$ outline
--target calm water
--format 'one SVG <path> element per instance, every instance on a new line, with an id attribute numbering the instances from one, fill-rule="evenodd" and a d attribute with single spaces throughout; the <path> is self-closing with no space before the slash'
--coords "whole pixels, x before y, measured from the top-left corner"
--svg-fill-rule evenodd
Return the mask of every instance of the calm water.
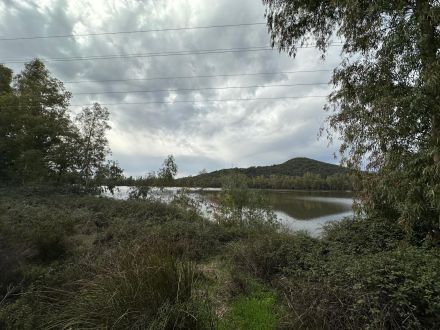
<path id="1" fill-rule="evenodd" d="M 290 228 L 296 230 L 307 230 L 311 235 L 316 236 L 320 234 L 323 225 L 328 222 L 341 220 L 345 217 L 349 217 L 353 215 L 352 204 L 353 206 L 353 199 L 351 193 L 337 192 L 309 192 L 287 191 L 269 191 L 268 197 L 272 206 L 281 222 Z"/>
<path id="2" fill-rule="evenodd" d="M 270 205 L 273 209 L 281 222 L 293 230 L 303 230 L 308 231 L 311 235 L 316 236 L 320 234 L 323 225 L 331 221 L 337 221 L 353 215 L 352 207 L 353 199 L 351 193 L 341 192 L 316 192 L 294 191 L 283 191 L 265 190 L 264 192 Z M 212 203 L 212 197 L 219 193 L 219 189 L 206 189 L 199 193 L 196 189 L 191 189 L 191 194 L 193 197 L 206 202 L 202 207 L 202 212 L 209 216 L 209 208 Z M 179 188 L 167 188 L 161 193 L 156 192 L 159 197 L 166 201 L 171 199 Z M 112 197 L 120 199 L 127 199 L 129 187 L 119 187 L 119 191 Z"/>
<path id="3" fill-rule="evenodd" d="M 304 230 L 315 236 L 319 235 L 324 224 L 333 221 L 337 221 L 353 215 L 352 207 L 353 203 L 353 199 L 352 194 L 347 192 L 291 191 L 264 190 L 267 200 L 281 222 L 293 230 Z M 212 190 L 204 194 L 209 196 L 216 193 Z"/>

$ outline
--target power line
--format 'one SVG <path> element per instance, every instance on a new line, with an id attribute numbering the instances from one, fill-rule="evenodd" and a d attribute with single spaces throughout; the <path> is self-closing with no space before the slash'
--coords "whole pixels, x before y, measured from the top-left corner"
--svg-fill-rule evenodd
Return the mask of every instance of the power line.
<path id="1" fill-rule="evenodd" d="M 79 57 L 50 58 L 41 59 L 42 62 L 57 62 L 72 61 L 95 60 L 110 59 L 133 58 L 156 57 L 176 56 L 189 55 L 209 54 L 230 53 L 243 52 L 260 51 L 264 51 L 273 50 L 272 48 L 263 46 L 265 47 L 259 46 L 261 47 L 236 48 L 216 49 L 201 50 L 189 51 L 176 51 L 166 52 L 146 53 L 124 54 L 113 54 Z M 33 59 L 24 59 L 22 60 L 12 60 L 0 61 L 0 62 L 5 63 L 27 63 Z"/>
<path id="2" fill-rule="evenodd" d="M 209 78 L 226 77 L 247 76 L 270 75 L 292 74 L 299 73 L 307 73 L 328 72 L 332 72 L 334 69 L 322 69 L 320 70 L 305 70 L 291 71 L 269 72 L 247 73 L 228 74 L 208 75 L 187 76 L 161 77 L 142 78 L 120 79 L 95 80 L 90 80 L 68 81 L 64 82 L 64 84 L 70 84 L 91 83 L 114 82 L 142 81 L 159 80 L 189 79 L 200 78 Z"/>
<path id="3" fill-rule="evenodd" d="M 326 82 L 306 83 L 288 84 L 266 85 L 237 86 L 213 87 L 192 88 L 170 89 L 145 90 L 123 91 L 110 91 L 90 92 L 86 92 L 72 93 L 75 95 L 89 95 L 110 94 L 121 94 L 140 93 L 144 93 L 167 92 L 181 92 L 190 91 L 213 90 L 219 90 L 236 89 L 259 88 L 285 87 L 304 86 L 325 85 L 329 84 Z"/>
<path id="4" fill-rule="evenodd" d="M 165 101 L 159 101 L 137 102 L 124 102 L 108 103 L 104 103 L 94 102 L 99 104 L 102 106 L 128 105 L 138 105 L 161 104 L 168 104 L 185 103 L 196 104 L 210 102 L 229 102 L 252 101 L 259 101 L 290 100 L 298 99 L 315 98 L 325 98 L 329 95 L 310 95 L 308 96 L 295 96 L 277 97 L 255 98 L 249 98 L 241 99 L 243 98 L 231 99 L 217 99 L 199 100 L 201 101 L 193 100 L 187 100 Z M 84 107 L 93 106 L 93 102 L 88 104 L 77 104 L 69 105 L 72 107 Z M 41 107 L 40 105 L 21 105 L 26 108 Z M 17 107 L 9 105 L 5 106 L 0 105 L 0 108 L 6 108 Z"/>
<path id="5" fill-rule="evenodd" d="M 258 46 L 260 47 L 236 48 L 214 49 L 203 50 L 185 51 L 162 52 L 154 53 L 123 54 L 113 54 L 96 56 L 78 57 L 51 58 L 41 59 L 42 62 L 59 62 L 76 61 L 91 60 L 114 59 L 137 58 L 162 57 L 172 56 L 195 55 L 212 54 L 235 53 L 241 52 L 274 51 L 274 49 L 270 47 Z M 32 60 L 31 58 L 26 60 L 0 60 L 0 63 L 9 64 L 17 64 L 26 63 Z M 301 49 L 310 48 L 314 48 L 314 46 L 302 46 L 297 48 Z M 340 46 L 343 44 L 332 44 L 328 46 Z"/>
<path id="6" fill-rule="evenodd" d="M 112 54 L 91 56 L 79 57 L 81 56 L 75 57 L 51 58 L 39 59 L 44 62 L 72 61 L 90 60 L 111 59 L 127 58 L 146 57 L 168 56 L 189 55 L 194 55 L 210 53 L 240 52 L 247 51 L 252 51 L 273 50 L 272 48 L 264 46 L 258 46 L 260 47 L 237 48 L 215 49 L 202 50 L 188 51 L 181 51 L 159 52 L 146 53 L 124 54 Z M 0 62 L 5 63 L 26 63 L 33 59 L 23 59 L 21 60 L 12 60 L 0 61 Z"/>
<path id="7" fill-rule="evenodd" d="M 0 37 L 0 41 L 7 41 L 26 40 L 41 39 L 64 38 L 86 37 L 93 36 L 118 35 L 119 34 L 130 34 L 143 33 L 162 32 L 177 31 L 188 30 L 210 29 L 221 28 L 226 28 L 239 27 L 252 26 L 267 25 L 263 22 L 257 22 L 255 23 L 226 24 L 222 25 L 199 26 L 191 27 L 169 28 L 159 29 L 137 30 L 125 31 L 105 32 L 95 33 L 73 34 L 58 35 L 38 36 L 29 36 L 7 37 Z"/>
<path id="8" fill-rule="evenodd" d="M 295 99 L 316 98 L 326 98 L 328 95 L 311 95 L 309 96 L 303 96 L 281 97 L 254 98 L 239 99 L 212 99 L 200 101 L 192 100 L 163 101 L 139 102 L 128 102 L 106 103 L 98 103 L 102 106 L 127 105 L 138 105 L 159 104 L 166 104 L 185 103 L 189 103 L 193 104 L 209 102 L 226 102 L 245 101 L 249 101 L 272 100 L 291 100 Z M 78 104 L 70 106 L 74 107 L 83 107 L 90 106 L 93 104 Z"/>

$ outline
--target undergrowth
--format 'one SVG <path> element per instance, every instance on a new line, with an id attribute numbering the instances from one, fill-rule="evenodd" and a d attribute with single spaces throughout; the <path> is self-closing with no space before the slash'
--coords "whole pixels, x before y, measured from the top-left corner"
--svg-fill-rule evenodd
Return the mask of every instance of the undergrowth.
<path id="1" fill-rule="evenodd" d="M 233 210 L 234 222 L 229 209 L 222 210 L 227 218 L 213 222 L 204 218 L 186 203 L 165 204 L 149 200 L 135 200 L 121 201 L 56 191 L 42 192 L 11 190 L 0 190 L 0 329 L 294 329 L 436 329 L 440 323 L 440 258 L 437 247 L 408 242 L 397 224 L 380 219 L 347 220 L 326 227 L 321 239 L 312 238 L 305 233 L 293 233 L 274 223 L 273 218 L 243 207 L 244 217 Z"/>

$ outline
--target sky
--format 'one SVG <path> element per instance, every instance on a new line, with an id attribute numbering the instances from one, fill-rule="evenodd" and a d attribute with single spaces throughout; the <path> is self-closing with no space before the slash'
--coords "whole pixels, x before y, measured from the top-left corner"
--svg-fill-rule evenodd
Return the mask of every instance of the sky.
<path id="1" fill-rule="evenodd" d="M 65 87 L 72 92 L 71 109 L 73 116 L 84 106 L 97 102 L 108 105 L 112 129 L 108 134 L 113 159 L 117 160 L 127 175 L 139 176 L 158 169 L 167 155 L 174 154 L 179 170 L 178 176 L 194 175 L 204 169 L 210 171 L 223 168 L 268 165 L 281 163 L 295 157 L 306 157 L 333 163 L 339 162 L 334 156 L 339 146 L 337 142 L 330 145 L 325 137 L 317 137 L 328 115 L 323 108 L 331 88 L 330 82 L 332 71 L 341 60 L 339 47 L 330 47 L 324 59 L 315 48 L 300 49 L 295 58 L 271 49 L 268 31 L 264 23 L 265 8 L 260 0 L 221 0 L 217 1 L 195 0 L 95 0 L 91 1 L 43 0 L 38 1 L 2 0 L 0 4 L 0 39 L 11 38 L 16 40 L 0 40 L 0 61 L 18 73 L 24 68 L 21 62 L 37 57 L 43 60 L 53 75 L 65 83 Z M 76 35 L 76 37 L 19 39 L 23 37 L 49 36 Z M 104 55 L 124 54 L 123 57 L 102 59 Z M 83 36 L 88 34 L 109 32 L 113 34 Z M 70 58 L 70 61 L 54 61 L 53 58 Z M 181 28 L 209 26 L 213 28 L 181 29 Z M 71 60 L 76 57 L 88 57 L 87 60 Z M 114 33 L 140 30 L 145 32 L 129 33 Z"/>

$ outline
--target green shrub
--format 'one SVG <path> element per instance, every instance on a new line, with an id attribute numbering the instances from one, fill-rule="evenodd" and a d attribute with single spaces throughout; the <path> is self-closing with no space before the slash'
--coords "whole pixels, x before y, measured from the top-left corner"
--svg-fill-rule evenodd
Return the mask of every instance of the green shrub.
<path id="1" fill-rule="evenodd" d="M 253 236 L 246 240 L 238 242 L 232 245 L 230 249 L 231 258 L 239 269 L 262 279 L 269 280 L 276 275 L 288 274 L 307 271 L 317 266 L 317 260 L 321 260 L 325 258 L 326 251 L 325 247 L 319 240 L 312 238 L 305 233 L 274 232 L 266 234 Z"/>
<path id="2" fill-rule="evenodd" d="M 280 280 L 278 284 L 287 300 L 291 317 L 288 322 L 289 328 L 304 329 L 317 328 L 338 329 L 432 329 L 437 327 L 440 322 L 440 260 L 437 251 L 429 251 L 418 248 L 406 248 L 406 249 L 369 255 L 360 257 L 347 256 L 334 259 L 319 272 L 311 272 L 306 276 L 289 278 Z"/>
<path id="3" fill-rule="evenodd" d="M 31 330 L 38 329 L 40 321 L 39 316 L 39 312 L 41 312 L 31 299 L 27 299 L 29 298 L 24 296 L 10 303 L 6 303 L 0 304 L 0 329 L 9 330 L 14 330 L 18 329 L 23 330 Z"/>
<path id="4" fill-rule="evenodd" d="M 332 222 L 325 226 L 323 235 L 323 239 L 331 244 L 331 249 L 341 253 L 356 254 L 365 254 L 391 250 L 395 249 L 401 245 L 404 238 L 404 233 L 398 223 L 388 220 L 371 218 L 367 219 L 357 219 L 347 218 L 338 222 Z"/>
<path id="5" fill-rule="evenodd" d="M 67 253 L 68 249 L 63 233 L 55 230 L 49 231 L 44 230 L 43 232 L 38 233 L 34 238 L 34 243 L 38 252 L 38 256 L 41 260 L 46 262 L 58 259 L 62 257 Z"/>

